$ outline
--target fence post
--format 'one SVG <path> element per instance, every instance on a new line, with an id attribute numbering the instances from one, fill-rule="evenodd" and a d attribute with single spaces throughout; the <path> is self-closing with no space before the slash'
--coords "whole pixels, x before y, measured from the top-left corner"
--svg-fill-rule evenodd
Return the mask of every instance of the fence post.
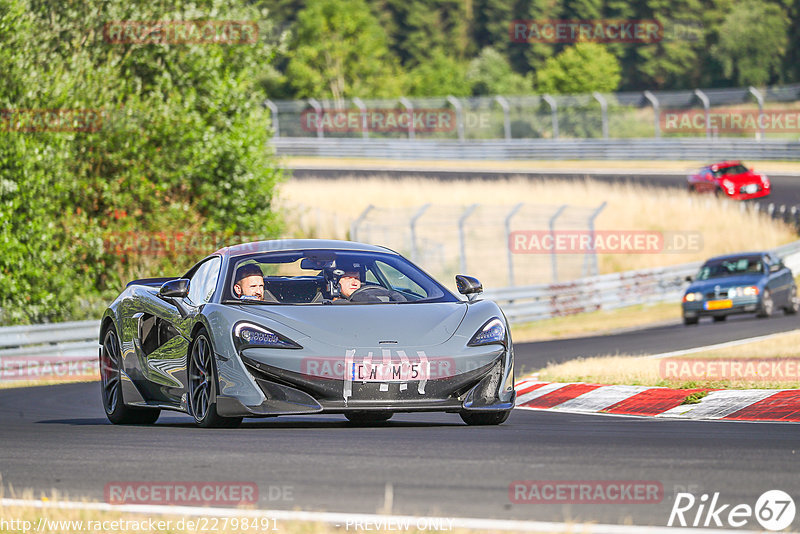
<path id="1" fill-rule="evenodd" d="M 608 108 L 606 99 L 599 92 L 595 91 L 592 94 L 595 99 L 600 103 L 601 109 L 602 130 L 602 134 L 604 139 L 608 139 L 609 135 L 608 118 Z"/>
<path id="2" fill-rule="evenodd" d="M 507 215 L 504 222 L 505 232 L 505 238 L 507 250 L 509 285 L 511 286 L 515 286 L 513 260 L 512 247 L 510 241 L 511 237 L 510 234 L 511 220 L 522 207 L 524 203 L 517 203 Z"/>
<path id="3" fill-rule="evenodd" d="M 763 118 L 764 114 L 763 106 L 764 108 L 764 99 L 762 94 L 755 87 L 751 86 L 747 89 L 756 99 L 758 104 L 759 110 L 759 130 L 756 135 L 756 139 L 760 142 L 764 135 L 764 126 L 763 128 L 764 120 Z"/>
<path id="4" fill-rule="evenodd" d="M 266 107 L 270 110 L 271 114 L 272 123 L 274 132 L 274 137 L 280 137 L 280 129 L 279 124 L 278 109 L 275 103 L 270 100 L 271 99 L 266 99 L 264 103 Z"/>
<path id="5" fill-rule="evenodd" d="M 314 109 L 317 114 L 318 119 L 317 124 L 317 138 L 324 138 L 322 115 L 322 109 L 321 104 L 317 100 L 313 98 L 309 98 L 307 101 Z"/>
<path id="6" fill-rule="evenodd" d="M 569 205 L 565 204 L 560 206 L 549 220 L 548 224 L 553 245 L 553 249 L 551 252 L 552 279 L 553 283 L 558 281 L 557 266 L 557 254 L 555 248 L 555 221 L 568 206 Z"/>
<path id="7" fill-rule="evenodd" d="M 361 117 L 362 135 L 364 139 L 368 138 L 369 136 L 367 125 L 367 118 L 366 107 L 363 101 L 358 97 L 352 99 L 353 102 L 359 109 Z"/>
<path id="8" fill-rule="evenodd" d="M 508 102 L 503 96 L 495 96 L 495 100 L 499 103 L 503 111 L 504 119 L 504 137 L 507 141 L 511 139 L 510 117 L 509 106 Z"/>
<path id="9" fill-rule="evenodd" d="M 408 139 L 411 140 L 415 139 L 415 130 L 413 117 L 414 107 L 412 103 L 404 96 L 399 98 L 399 102 L 404 106 L 409 113 Z"/>
<path id="10" fill-rule="evenodd" d="M 409 222 L 410 227 L 411 241 L 411 251 L 412 261 L 416 262 L 418 261 L 418 257 L 416 239 L 416 225 L 417 221 L 425 212 L 429 208 L 431 204 L 430 203 L 426 203 L 412 216 Z"/>
<path id="11" fill-rule="evenodd" d="M 594 246 L 595 228 L 594 223 L 596 218 L 608 203 L 604 200 L 601 205 L 588 217 L 588 225 L 591 248 L 586 254 L 584 260 L 584 266 L 582 276 L 593 276 L 598 274 L 599 269 L 598 267 L 597 252 Z"/>
<path id="12" fill-rule="evenodd" d="M 699 89 L 695 89 L 694 93 L 701 101 L 703 105 L 705 113 L 706 137 L 709 138 L 711 137 L 710 114 L 710 102 L 708 98 L 703 91 Z"/>
<path id="13" fill-rule="evenodd" d="M 371 203 L 366 208 L 356 219 L 351 225 L 350 238 L 353 241 L 358 241 L 358 229 L 360 225 L 369 213 L 374 207 Z"/>
<path id="14" fill-rule="evenodd" d="M 447 96 L 447 101 L 453 105 L 456 111 L 456 116 L 458 137 L 459 141 L 464 141 L 465 136 L 464 131 L 463 108 L 461 103 L 458 99 L 453 96 Z"/>
<path id="15" fill-rule="evenodd" d="M 464 229 L 464 225 L 467 219 L 480 204 L 474 203 L 466 208 L 462 215 L 459 217 L 458 224 L 459 243 L 460 253 L 460 266 L 462 274 L 466 274 L 467 270 L 466 261 L 466 253 Z"/>
<path id="16" fill-rule="evenodd" d="M 545 102 L 550 106 L 551 112 L 551 117 L 553 133 L 553 139 L 559 139 L 559 129 L 557 109 L 557 101 L 551 96 L 545 93 L 542 97 Z"/>
<path id="17" fill-rule="evenodd" d="M 642 93 L 651 104 L 654 111 L 654 128 L 655 138 L 661 138 L 660 121 L 660 104 L 656 96 L 650 91 L 647 90 Z"/>

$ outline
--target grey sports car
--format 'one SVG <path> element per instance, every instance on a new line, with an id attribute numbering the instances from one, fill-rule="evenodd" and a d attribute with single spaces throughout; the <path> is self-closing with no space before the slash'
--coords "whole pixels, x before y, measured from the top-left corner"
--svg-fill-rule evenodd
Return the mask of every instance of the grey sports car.
<path id="1" fill-rule="evenodd" d="M 474 277 L 456 276 L 458 291 L 468 297 L 463 301 L 402 256 L 383 247 L 344 241 L 314 240 L 275 240 L 225 247 L 202 260 L 181 277 L 133 280 L 103 314 L 100 336 L 101 399 L 111 423 L 146 424 L 155 422 L 162 409 L 186 412 L 202 427 L 236 426 L 245 418 L 338 412 L 357 424 L 385 422 L 396 412 L 440 411 L 458 413 L 468 425 L 496 425 L 505 421 L 514 405 L 513 348 L 506 318 L 495 302 L 477 299 L 483 287 Z"/>

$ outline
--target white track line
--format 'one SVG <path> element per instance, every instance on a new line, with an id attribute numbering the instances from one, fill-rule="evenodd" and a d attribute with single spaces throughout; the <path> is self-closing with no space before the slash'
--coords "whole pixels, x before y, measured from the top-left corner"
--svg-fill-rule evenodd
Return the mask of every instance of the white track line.
<path id="1" fill-rule="evenodd" d="M 800 332 L 800 328 L 789 331 L 776 333 L 727 342 L 688 349 L 668 352 L 651 355 L 643 356 L 646 359 L 659 359 L 668 357 L 685 355 L 704 351 L 737 346 L 769 339 L 793 333 Z"/>
<path id="2" fill-rule="evenodd" d="M 439 530 L 451 530 L 455 528 L 478 530 L 491 530 L 556 533 L 607 534 L 675 534 L 677 529 L 673 527 L 551 522 L 465 518 L 336 513 L 276 510 L 249 510 L 245 509 L 147 505 L 113 505 L 106 503 L 76 502 L 68 501 L 58 502 L 2 498 L 0 502 L 0 507 L 10 506 L 58 509 L 72 509 L 127 513 L 212 517 L 256 517 L 287 521 L 306 521 L 331 524 L 349 530 L 348 525 L 354 528 L 354 523 L 368 524 L 375 530 L 377 525 L 393 526 L 388 530 L 401 530 L 396 526 L 408 524 L 415 529 L 419 525 L 443 525 Z M 700 528 L 680 528 L 680 533 L 707 534 L 754 532 L 740 529 L 732 530 Z"/>

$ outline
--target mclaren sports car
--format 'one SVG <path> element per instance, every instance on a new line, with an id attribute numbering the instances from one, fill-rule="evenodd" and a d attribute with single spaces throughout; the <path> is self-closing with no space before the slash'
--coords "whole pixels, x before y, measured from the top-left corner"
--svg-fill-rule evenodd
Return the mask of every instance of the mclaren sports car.
<path id="1" fill-rule="evenodd" d="M 354 423 L 369 424 L 385 422 L 398 412 L 455 412 L 469 425 L 496 425 L 505 421 L 514 405 L 513 350 L 507 319 L 496 303 L 479 298 L 483 288 L 476 278 L 460 275 L 455 278 L 460 298 L 401 255 L 383 247 L 344 241 L 316 240 L 273 240 L 225 247 L 203 259 L 182 276 L 133 280 L 107 309 L 102 317 L 99 348 L 102 402 L 109 420 L 117 424 L 154 424 L 162 409 L 188 413 L 199 427 L 236 427 L 243 419 L 319 413 L 341 414 Z"/>

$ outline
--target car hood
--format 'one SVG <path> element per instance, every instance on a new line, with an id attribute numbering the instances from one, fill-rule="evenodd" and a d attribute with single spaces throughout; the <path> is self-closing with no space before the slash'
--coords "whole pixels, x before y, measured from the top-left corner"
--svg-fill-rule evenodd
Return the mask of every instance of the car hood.
<path id="1" fill-rule="evenodd" d="M 725 289 L 736 286 L 744 286 L 757 285 L 763 278 L 763 274 L 747 274 L 743 275 L 714 278 L 707 280 L 693 282 L 686 291 L 689 292 L 695 292 L 699 291 L 704 293 L 713 291 L 717 285 L 721 289 Z"/>
<path id="2" fill-rule="evenodd" d="M 353 348 L 378 346 L 381 341 L 397 342 L 391 346 L 415 347 L 441 344 L 452 338 L 466 314 L 467 306 L 463 303 L 417 303 L 415 304 L 324 305 L 290 306 L 250 305 L 239 308 L 257 317 L 262 317 L 284 325 L 317 341 L 339 347 Z"/>
<path id="3" fill-rule="evenodd" d="M 742 185 L 751 183 L 755 182 L 760 183 L 761 181 L 760 176 L 752 172 L 748 171 L 748 172 L 732 175 L 720 176 L 718 179 L 720 183 L 724 180 L 728 180 L 733 183 L 737 185 Z"/>

